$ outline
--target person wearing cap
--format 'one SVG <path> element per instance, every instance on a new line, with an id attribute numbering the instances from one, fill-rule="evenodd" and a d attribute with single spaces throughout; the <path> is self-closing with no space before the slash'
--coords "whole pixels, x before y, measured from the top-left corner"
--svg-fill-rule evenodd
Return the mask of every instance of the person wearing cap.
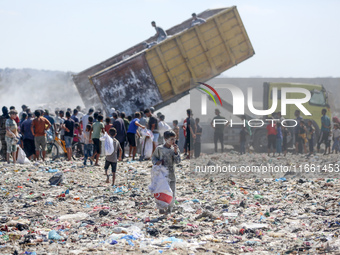
<path id="1" fill-rule="evenodd" d="M 167 38 L 167 34 L 166 33 L 161 27 L 157 27 L 156 24 L 156 22 L 154 21 L 151 22 L 152 27 L 154 27 L 156 31 L 157 39 L 157 43 L 159 43 Z"/>
<path id="2" fill-rule="evenodd" d="M 16 115 L 18 115 L 17 111 L 12 109 L 9 113 L 10 118 L 7 119 L 5 124 L 6 128 L 6 134 L 5 139 L 7 147 L 7 153 L 6 157 L 8 165 L 10 163 L 9 159 L 11 154 L 12 156 L 14 165 L 16 162 L 16 155 L 18 138 L 19 134 L 18 133 L 18 129 L 17 124 L 15 120 L 18 116 Z"/>
<path id="3" fill-rule="evenodd" d="M 22 119 L 22 115 L 25 111 L 27 113 L 28 106 L 24 105 L 21 106 L 22 110 L 19 114 L 19 119 L 21 120 Z"/>
<path id="4" fill-rule="evenodd" d="M 90 108 L 87 114 L 83 116 L 81 122 L 83 129 L 84 133 L 85 132 L 87 124 L 88 124 L 88 118 L 94 113 L 94 109 L 92 108 Z"/>
<path id="5" fill-rule="evenodd" d="M 199 25 L 206 22 L 206 20 L 202 18 L 198 18 L 195 12 L 194 14 L 193 12 L 192 17 L 194 19 L 192 19 L 190 27 L 192 27 L 196 25 Z"/>
<path id="6" fill-rule="evenodd" d="M 219 123 L 215 123 L 215 128 L 213 124 L 214 120 L 224 120 L 226 119 L 220 115 L 220 111 L 219 109 L 215 109 L 215 115 L 216 115 L 213 119 L 211 123 L 211 125 L 214 129 L 214 137 L 215 153 L 219 152 L 218 151 L 218 147 L 217 145 L 219 140 L 221 144 L 221 151 L 223 154 L 224 148 L 224 129 L 226 125 L 227 124 Z M 224 121 L 220 121 L 222 122 Z"/>

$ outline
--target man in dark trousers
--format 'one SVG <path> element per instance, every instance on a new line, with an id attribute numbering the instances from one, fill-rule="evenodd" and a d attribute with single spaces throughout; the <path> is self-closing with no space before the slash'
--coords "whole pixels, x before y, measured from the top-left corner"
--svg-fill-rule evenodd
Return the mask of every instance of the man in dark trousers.
<path id="1" fill-rule="evenodd" d="M 220 141 L 221 145 L 221 151 L 223 154 L 224 148 L 224 129 L 226 125 L 224 122 L 225 118 L 221 116 L 220 115 L 220 111 L 219 109 L 215 109 L 215 115 L 216 115 L 213 119 L 211 123 L 211 125 L 214 129 L 214 135 L 215 153 L 219 152 L 218 151 L 217 146 L 218 141 Z M 215 121 L 215 128 L 213 124 L 214 120 L 221 120 L 219 121 Z"/>
<path id="2" fill-rule="evenodd" d="M 117 134 L 115 137 L 119 142 L 122 149 L 122 158 L 123 160 L 125 155 L 124 144 L 126 140 L 126 131 L 124 122 L 122 118 L 118 118 L 118 115 L 115 111 L 112 115 L 114 120 L 113 122 L 113 126 L 116 130 Z M 118 149 L 117 154 L 119 157 L 119 151 Z"/>
<path id="3" fill-rule="evenodd" d="M 8 109 L 6 106 L 3 106 L 2 109 L 3 115 L 0 116 L 0 133 L 1 151 L 1 156 L 3 160 L 6 160 L 7 152 L 7 145 L 5 139 L 6 129 L 5 124 L 7 119 L 9 118 Z"/>

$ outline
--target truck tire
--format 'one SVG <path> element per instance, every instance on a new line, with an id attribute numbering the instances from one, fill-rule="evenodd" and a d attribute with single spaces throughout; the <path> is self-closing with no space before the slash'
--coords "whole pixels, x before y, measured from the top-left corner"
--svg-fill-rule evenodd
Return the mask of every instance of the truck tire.
<path id="1" fill-rule="evenodd" d="M 268 139 L 267 138 L 267 130 L 265 129 L 258 129 L 260 130 L 256 130 L 253 135 L 253 147 L 256 153 L 261 153 L 267 152 Z"/>

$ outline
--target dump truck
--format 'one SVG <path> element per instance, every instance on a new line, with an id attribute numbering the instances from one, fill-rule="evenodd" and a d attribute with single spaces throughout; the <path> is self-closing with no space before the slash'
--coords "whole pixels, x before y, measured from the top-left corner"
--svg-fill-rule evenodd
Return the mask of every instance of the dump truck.
<path id="1" fill-rule="evenodd" d="M 301 113 L 301 117 L 306 121 L 311 120 L 313 125 L 315 128 L 315 136 L 318 137 L 320 132 L 321 124 L 321 113 L 322 109 L 327 109 L 327 116 L 331 119 L 331 112 L 328 93 L 323 85 L 313 84 L 294 83 L 284 82 L 264 82 L 263 87 L 263 109 L 268 109 L 272 107 L 273 88 L 277 88 L 278 97 L 277 106 L 274 112 L 276 113 L 281 111 L 281 87 L 294 87 L 303 88 L 309 90 L 311 94 L 311 98 L 308 103 L 304 103 L 303 106 L 313 115 L 305 116 Z M 264 120 L 272 116 L 263 116 L 264 126 L 262 127 L 253 127 L 252 129 L 251 144 L 255 152 L 267 152 L 267 133 L 266 126 L 269 122 Z M 238 149 L 239 143 L 239 135 L 242 128 L 238 125 L 225 129 L 224 140 L 225 144 L 229 145 L 233 145 L 235 149 Z M 286 108 L 286 112 L 285 119 L 296 119 L 294 114 L 297 109 L 296 105 L 288 104 Z M 294 128 L 288 128 L 291 135 L 287 142 L 288 149 L 294 146 Z M 223 108 L 230 112 L 233 112 L 233 105 L 222 99 L 221 100 L 223 104 Z M 304 95 L 297 93 L 288 93 L 286 98 L 291 98 L 298 99 L 303 97 Z M 259 117 L 245 114 L 247 120 L 254 119 L 259 119 Z M 286 123 L 286 125 L 291 125 L 295 123 Z M 214 96 L 215 100 L 219 99 L 215 96 Z"/>
<path id="2" fill-rule="evenodd" d="M 73 79 L 86 107 L 103 107 L 107 114 L 112 107 L 122 110 L 129 114 L 153 106 L 158 109 L 176 101 L 188 93 L 190 89 L 198 85 L 196 82 L 205 82 L 254 55 L 255 53 L 242 22 L 236 7 L 207 10 L 197 15 L 207 22 L 191 27 L 191 18 L 167 30 L 168 38 L 150 48 L 145 48 L 146 44 L 156 41 L 156 35 L 106 60 L 75 75 Z"/>

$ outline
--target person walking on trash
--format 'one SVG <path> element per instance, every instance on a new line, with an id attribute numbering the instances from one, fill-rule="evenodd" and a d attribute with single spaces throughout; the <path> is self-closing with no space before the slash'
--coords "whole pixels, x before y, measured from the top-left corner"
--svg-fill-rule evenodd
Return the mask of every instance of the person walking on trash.
<path id="1" fill-rule="evenodd" d="M 168 169 L 169 173 L 168 178 L 170 187 L 173 193 L 173 197 L 171 202 L 167 209 L 168 210 L 160 209 L 159 212 L 161 214 L 171 214 L 174 206 L 175 198 L 176 185 L 175 168 L 175 164 L 179 164 L 181 160 L 180 156 L 180 152 L 177 145 L 175 143 L 176 139 L 176 135 L 174 131 L 170 130 L 164 133 L 165 143 L 161 145 L 157 146 L 152 156 L 152 163 L 155 165 L 162 165 Z"/>

